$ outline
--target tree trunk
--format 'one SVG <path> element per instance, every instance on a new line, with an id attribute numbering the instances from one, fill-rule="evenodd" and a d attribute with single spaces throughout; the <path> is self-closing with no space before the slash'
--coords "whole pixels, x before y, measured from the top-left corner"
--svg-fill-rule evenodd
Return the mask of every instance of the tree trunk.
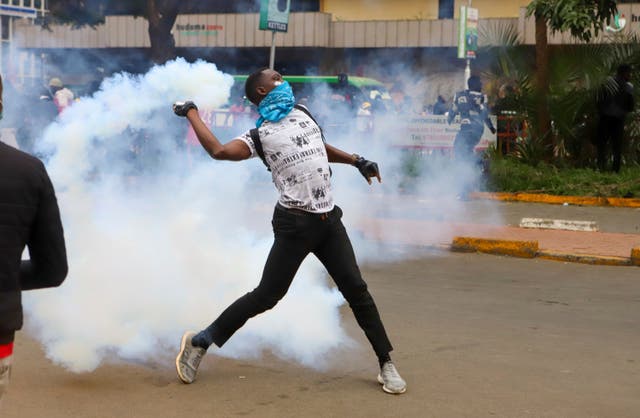
<path id="1" fill-rule="evenodd" d="M 149 25 L 148 31 L 151 45 L 151 58 L 154 63 L 162 64 L 176 57 L 175 44 L 175 40 L 171 32 L 176 20 L 180 6 L 180 0 L 147 0 L 148 19 Z"/>
<path id="2" fill-rule="evenodd" d="M 541 15 L 535 14 L 535 34 L 536 44 L 535 48 L 536 54 L 536 69 L 537 103 L 536 107 L 537 111 L 537 123 L 534 124 L 536 137 L 541 138 L 546 137 L 545 144 L 549 146 L 549 158 L 553 152 L 553 136 L 551 132 L 551 124 L 548 103 L 548 98 L 550 81 L 549 72 L 549 56 L 547 30 L 546 20 Z"/>

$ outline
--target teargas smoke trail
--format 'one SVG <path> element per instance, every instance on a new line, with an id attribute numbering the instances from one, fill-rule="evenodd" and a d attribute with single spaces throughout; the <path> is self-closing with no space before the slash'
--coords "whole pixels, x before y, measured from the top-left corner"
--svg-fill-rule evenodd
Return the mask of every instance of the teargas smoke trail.
<path id="1" fill-rule="evenodd" d="M 228 304 L 257 285 L 271 241 L 270 210 L 276 198 L 266 172 L 257 164 L 236 164 L 199 159 L 205 152 L 197 148 L 195 157 L 187 158 L 184 143 L 188 123 L 171 112 L 172 102 L 191 98 L 201 108 L 215 108 L 227 102 L 232 79 L 207 62 L 188 63 L 180 59 L 154 68 L 140 77 L 120 73 L 104 81 L 98 92 L 73 104 L 49 126 L 38 141 L 55 186 L 63 218 L 70 268 L 66 282 L 59 288 L 24 294 L 27 330 L 43 343 L 49 358 L 75 372 L 94 371 L 101 363 L 121 359 L 138 362 L 175 355 L 182 332 L 207 326 Z M 235 357 L 257 356 L 265 349 L 312 367 L 323 367 L 326 352 L 352 342 L 341 328 L 339 311 L 344 299 L 329 285 L 318 263 L 305 262 L 287 295 L 276 308 L 248 322 L 218 354 Z"/>

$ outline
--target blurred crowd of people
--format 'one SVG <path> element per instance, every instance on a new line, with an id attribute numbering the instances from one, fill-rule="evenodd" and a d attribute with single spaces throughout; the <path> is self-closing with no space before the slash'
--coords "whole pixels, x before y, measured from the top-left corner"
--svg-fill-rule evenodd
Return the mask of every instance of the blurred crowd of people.
<path id="1" fill-rule="evenodd" d="M 13 129 L 17 145 L 22 150 L 32 154 L 37 154 L 35 141 L 43 132 L 47 125 L 54 121 L 57 116 L 74 103 L 77 98 L 75 93 L 63 83 L 60 77 L 53 77 L 41 85 L 16 84 L 9 79 L 4 81 L 4 97 L 11 101 L 11 106 L 7 107 L 3 115 L 3 128 Z"/>
<path id="2" fill-rule="evenodd" d="M 411 93 L 416 90 L 400 80 L 390 85 L 389 89 L 371 90 L 356 87 L 346 74 L 339 74 L 337 83 L 320 86 L 310 84 L 293 88 L 297 101 L 308 106 L 325 129 L 343 129 L 345 124 L 355 122 L 356 129 L 361 132 L 368 132 L 374 129 L 378 117 L 393 116 L 425 116 L 429 115 L 446 116 L 452 109 L 454 94 L 448 99 L 445 94 L 438 95 L 434 103 L 426 103 Z M 4 113 L 4 127 L 14 128 L 16 141 L 20 149 L 33 153 L 38 153 L 34 142 L 44 131 L 45 127 L 67 108 L 81 97 L 59 77 L 54 76 L 41 85 L 15 87 L 11 82 L 5 83 L 6 96 L 12 97 L 13 106 Z M 256 109 L 248 103 L 240 91 L 232 91 L 232 100 L 225 109 L 200 109 L 201 116 L 208 124 L 226 129 L 231 133 L 244 129 L 253 123 L 257 117 Z M 188 153 L 199 148 L 192 131 L 187 131 L 182 139 L 176 140 L 183 143 Z M 509 96 L 512 91 L 507 88 L 502 90 L 497 102 L 495 112 L 500 112 L 506 103 L 502 98 Z M 131 152 L 137 155 L 142 150 L 140 135 L 135 135 L 136 139 L 132 145 Z M 80 93 L 90 94 L 97 90 L 102 79 L 97 81 Z M 499 121 L 498 126 L 499 131 L 504 128 Z"/>

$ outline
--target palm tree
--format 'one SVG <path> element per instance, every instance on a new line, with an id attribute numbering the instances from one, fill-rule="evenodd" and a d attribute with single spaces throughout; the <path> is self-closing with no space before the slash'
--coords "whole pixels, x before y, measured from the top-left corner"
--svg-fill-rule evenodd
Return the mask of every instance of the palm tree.
<path id="1" fill-rule="evenodd" d="M 548 42 L 548 28 L 553 32 L 569 32 L 572 36 L 581 41 L 588 42 L 599 33 L 604 23 L 609 23 L 610 19 L 617 13 L 616 0 L 534 0 L 527 6 L 527 15 L 535 18 L 536 60 L 536 73 L 535 71 L 537 118 L 534 128 L 538 137 L 549 137 L 552 145 L 554 137 L 551 133 L 551 123 L 549 103 L 547 101 L 547 97 L 550 91 L 550 52 Z"/>
<path id="2" fill-rule="evenodd" d="M 592 147 L 589 142 L 595 138 L 596 120 L 596 102 L 603 89 L 611 88 L 608 78 L 621 63 L 640 64 L 640 45 L 636 36 L 611 36 L 610 43 L 560 46 L 549 48 L 548 87 L 543 110 L 540 105 L 536 63 L 531 60 L 530 47 L 523 46 L 516 27 L 498 23 L 480 34 L 484 45 L 482 54 L 494 57 L 492 64 L 483 74 L 494 88 L 509 82 L 517 93 L 511 102 L 514 110 L 526 120 L 528 125 L 538 129 L 530 130 L 527 139 L 520 146 L 520 151 L 528 160 L 533 161 L 543 155 L 551 155 L 555 162 L 581 166 L 592 165 Z M 640 132 L 640 122 L 633 114 L 627 126 L 628 135 L 632 144 L 632 149 L 636 149 Z M 549 130 L 541 133 L 540 127 L 541 112 L 549 114 Z M 640 75 L 634 74 L 635 80 L 640 80 Z"/>

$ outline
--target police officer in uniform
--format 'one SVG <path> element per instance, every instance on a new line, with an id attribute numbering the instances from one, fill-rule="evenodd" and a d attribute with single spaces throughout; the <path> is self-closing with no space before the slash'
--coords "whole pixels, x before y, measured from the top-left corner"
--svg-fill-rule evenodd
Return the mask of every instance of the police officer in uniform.
<path id="1" fill-rule="evenodd" d="M 471 76 L 468 81 L 468 89 L 456 93 L 452 103 L 452 107 L 448 113 L 448 123 L 451 124 L 457 115 L 459 115 L 461 127 L 455 138 L 453 148 L 455 161 L 461 166 L 474 166 L 480 162 L 474 158 L 474 149 L 481 139 L 485 124 L 494 135 L 496 130 L 489 116 L 489 112 L 485 95 L 481 92 L 482 86 L 479 76 Z M 471 185 L 466 181 L 460 198 L 466 199 Z"/>

